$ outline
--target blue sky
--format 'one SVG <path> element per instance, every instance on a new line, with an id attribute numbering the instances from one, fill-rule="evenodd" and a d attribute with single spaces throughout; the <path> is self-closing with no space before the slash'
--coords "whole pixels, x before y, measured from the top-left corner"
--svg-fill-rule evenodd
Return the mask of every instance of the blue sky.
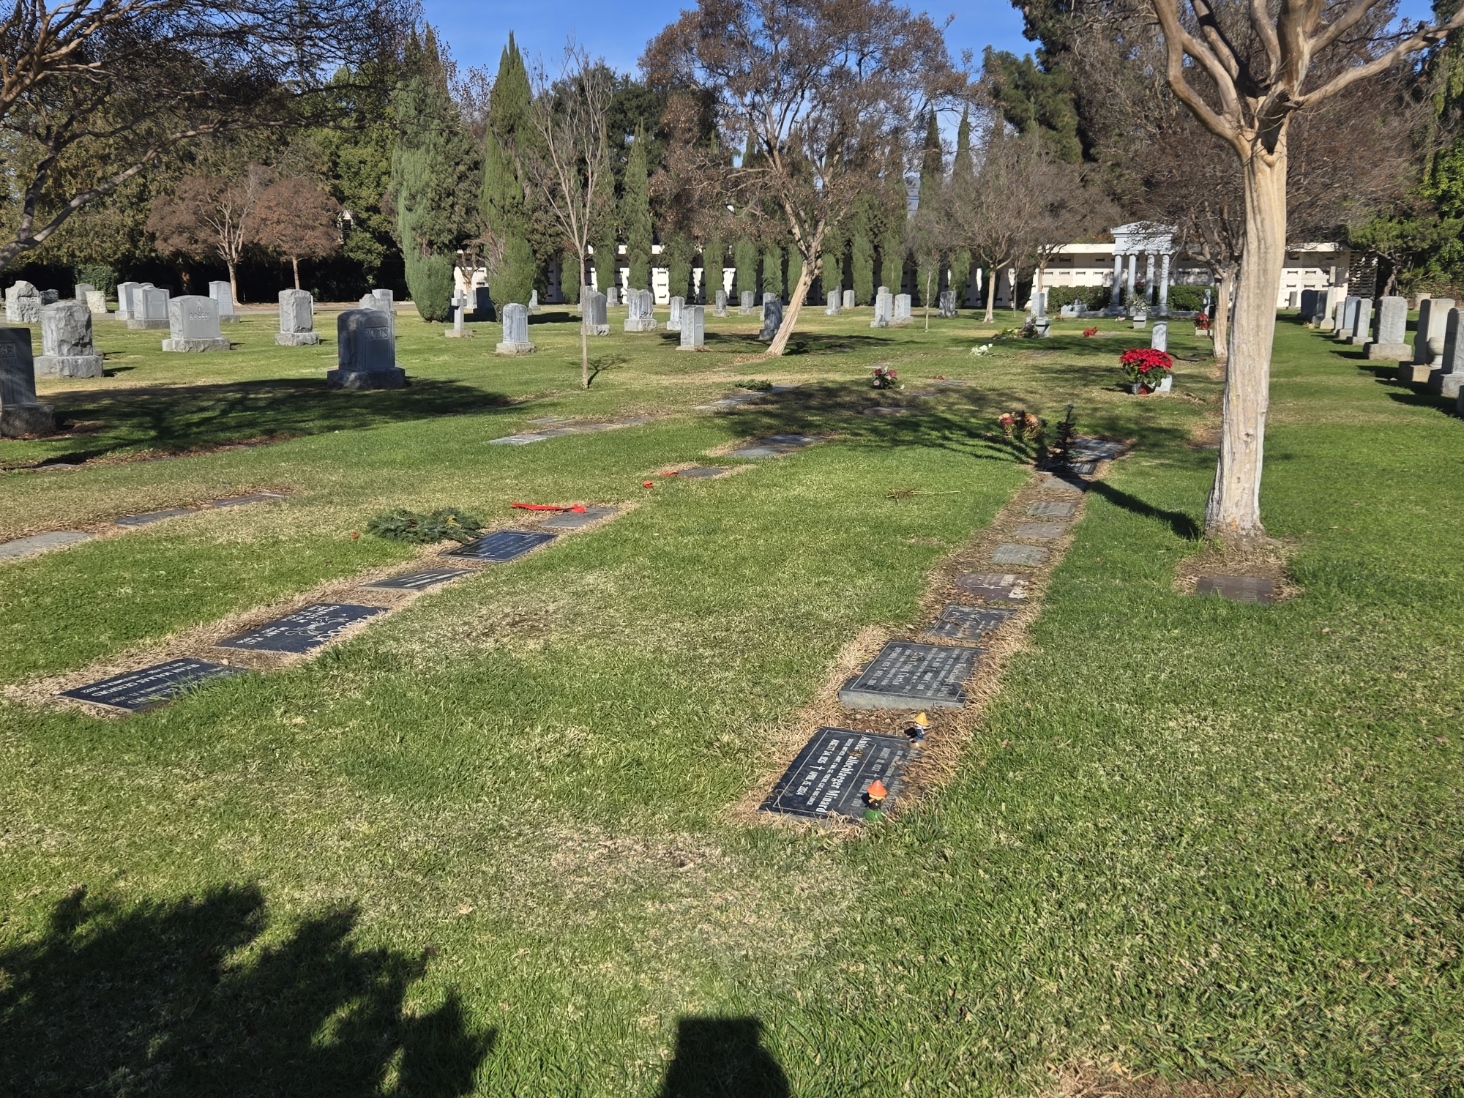
<path id="1" fill-rule="evenodd" d="M 617 70 L 633 72 L 645 43 L 693 0 L 634 0 L 628 3 L 600 0 L 499 0 L 491 5 L 475 0 L 424 0 L 427 17 L 441 31 L 457 61 L 464 66 L 480 66 L 493 73 L 510 29 L 527 56 L 539 55 L 551 71 L 557 64 L 570 34 L 593 55 L 603 56 Z M 988 44 L 1020 54 L 1030 51 L 1033 45 L 1022 36 L 1022 18 L 1007 0 L 957 0 L 946 6 L 928 6 L 924 9 L 939 22 L 952 15 L 956 16 L 946 35 L 953 55 L 959 57 L 962 50 L 971 49 L 978 67 L 983 48 Z M 1401 0 L 1401 14 L 1417 19 L 1429 14 L 1427 0 Z"/>

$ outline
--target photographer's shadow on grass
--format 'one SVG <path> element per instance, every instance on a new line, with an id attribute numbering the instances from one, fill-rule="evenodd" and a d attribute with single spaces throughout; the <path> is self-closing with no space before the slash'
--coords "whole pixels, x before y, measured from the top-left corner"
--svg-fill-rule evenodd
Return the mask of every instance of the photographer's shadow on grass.
<path id="1" fill-rule="evenodd" d="M 788 1098 L 791 1092 L 786 1076 L 774 1058 L 762 1045 L 762 1023 L 755 1017 L 688 1017 L 678 1020 L 676 1048 L 658 1098 Z"/>
<path id="2" fill-rule="evenodd" d="M 427 959 L 386 948 L 361 948 L 352 939 L 354 909 L 329 910 L 303 918 L 282 937 L 270 931 L 263 894 L 251 886 L 224 886 L 197 897 L 124 903 L 75 892 L 56 903 L 44 934 L 0 948 L 0 1094 L 31 1096 L 131 1093 L 182 1098 L 230 1095 L 366 1098 L 391 1091 L 425 1098 L 452 1098 L 472 1092 L 478 1066 L 494 1044 L 495 1031 L 475 1027 L 453 991 L 426 1013 L 405 1013 L 405 996 L 426 971 Z"/>

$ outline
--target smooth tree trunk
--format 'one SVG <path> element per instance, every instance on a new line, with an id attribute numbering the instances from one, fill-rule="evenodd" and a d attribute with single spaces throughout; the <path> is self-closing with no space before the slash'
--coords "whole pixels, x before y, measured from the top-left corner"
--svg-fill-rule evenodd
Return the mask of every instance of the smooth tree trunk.
<path id="1" fill-rule="evenodd" d="M 298 257 L 292 255 L 291 259 L 294 283 L 294 289 L 299 290 L 301 289 L 300 277 L 299 270 Z"/>
<path id="2" fill-rule="evenodd" d="M 240 298 L 237 286 L 236 269 L 234 261 L 228 261 L 226 263 L 232 298 L 235 304 L 239 304 Z"/>
<path id="3" fill-rule="evenodd" d="M 1235 283 L 1235 268 L 1229 268 L 1222 272 L 1216 288 L 1215 314 L 1212 325 L 1212 354 L 1215 360 L 1223 364 L 1228 360 L 1229 332 L 1232 319 L 1231 300 L 1233 296 Z"/>
<path id="4" fill-rule="evenodd" d="M 986 308 L 984 320 L 987 323 L 994 323 L 994 307 L 996 284 L 995 278 L 988 278 L 987 283 L 987 293 Z"/>
<path id="5" fill-rule="evenodd" d="M 783 355 L 797 321 L 802 305 L 813 282 L 821 271 L 821 257 L 811 261 L 805 258 L 800 276 L 790 296 L 790 301 L 779 329 L 765 353 L 765 357 L 777 357 Z"/>
<path id="6" fill-rule="evenodd" d="M 1214 484 L 1206 509 L 1205 534 L 1233 543 L 1264 536 L 1259 501 L 1277 296 L 1285 257 L 1286 215 L 1286 133 L 1282 129 L 1272 151 L 1254 147 L 1243 168 L 1246 211 L 1245 245 L 1240 259 L 1233 324 L 1229 339 L 1220 451 Z"/>
<path id="7" fill-rule="evenodd" d="M 927 274 L 924 296 L 924 331 L 929 332 L 930 308 L 930 289 L 932 281 L 932 276 Z"/>

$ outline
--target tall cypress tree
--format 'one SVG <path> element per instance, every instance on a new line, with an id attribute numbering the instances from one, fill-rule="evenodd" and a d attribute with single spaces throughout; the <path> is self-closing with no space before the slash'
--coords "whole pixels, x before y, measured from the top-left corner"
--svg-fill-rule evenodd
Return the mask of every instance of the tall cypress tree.
<path id="1" fill-rule="evenodd" d="M 787 277 L 786 281 L 789 304 L 792 304 L 792 295 L 796 294 L 798 282 L 802 275 L 803 263 L 801 254 L 796 247 L 790 246 L 787 250 L 788 259 L 787 264 Z"/>
<path id="2" fill-rule="evenodd" d="M 702 249 L 703 270 L 702 281 L 702 298 L 705 303 L 714 304 L 716 291 L 724 289 L 724 274 L 726 251 L 720 228 L 714 228 L 710 238 Z"/>
<path id="3" fill-rule="evenodd" d="M 873 301 L 875 289 L 874 253 L 871 220 L 871 201 L 866 197 L 857 204 L 852 225 L 851 248 L 851 282 L 857 305 L 869 305 Z"/>
<path id="4" fill-rule="evenodd" d="M 784 287 L 782 273 L 783 254 L 781 246 L 771 245 L 764 249 L 762 260 L 762 290 L 764 294 L 770 293 L 781 298 L 783 294 Z"/>
<path id="5" fill-rule="evenodd" d="M 927 209 L 939 202 L 944 180 L 943 152 L 936 113 L 933 107 L 929 114 L 921 165 L 919 200 Z M 920 257 L 917 292 L 923 305 L 932 305 L 940 287 L 940 256 L 936 254 L 925 254 Z M 932 300 L 926 300 L 927 291 Z"/>
<path id="6" fill-rule="evenodd" d="M 688 300 L 690 293 L 693 249 L 692 242 L 682 233 L 676 232 L 663 240 L 661 257 L 668 274 L 668 296 L 679 296 Z"/>
<path id="7" fill-rule="evenodd" d="M 644 131 L 638 128 L 628 161 L 624 178 L 624 192 L 621 203 L 621 227 L 625 237 L 629 270 L 629 289 L 649 289 L 651 284 L 651 254 L 653 239 L 646 145 Z"/>
<path id="8" fill-rule="evenodd" d="M 955 154 L 951 170 L 951 188 L 959 193 L 970 193 L 959 189 L 964 181 L 969 181 L 974 171 L 970 149 L 971 129 L 968 111 L 964 111 L 957 133 Z M 971 258 L 969 250 L 962 248 L 954 251 L 951 257 L 951 288 L 956 294 L 957 304 L 964 304 L 971 289 Z"/>
<path id="9" fill-rule="evenodd" d="M 482 208 L 489 233 L 499 241 L 502 250 L 489 282 L 491 296 L 500 307 L 510 302 L 527 303 L 536 281 L 537 267 L 527 236 L 528 217 L 523 178 L 513 152 L 518 143 L 532 139 L 529 118 L 531 91 L 525 65 L 511 33 L 502 54 L 498 74 L 489 97 L 489 113 L 485 136 Z"/>
<path id="10" fill-rule="evenodd" d="M 881 282 L 894 295 L 902 292 L 904 266 L 906 255 L 905 228 L 908 215 L 908 194 L 897 163 L 887 169 L 881 197 L 881 209 L 882 231 L 879 238 Z"/>
<path id="11" fill-rule="evenodd" d="M 756 293 L 758 285 L 758 274 L 759 256 L 755 245 L 749 237 L 743 235 L 736 243 L 734 252 L 735 276 L 735 291 L 739 296 L 744 292 L 751 291 Z"/>
<path id="12" fill-rule="evenodd" d="M 471 148 L 448 90 L 446 74 L 431 27 L 419 41 L 414 34 L 408 45 L 406 72 L 410 74 L 399 86 L 393 100 L 397 121 L 397 137 L 393 152 L 391 193 L 396 213 L 396 237 L 403 251 L 408 291 L 422 318 L 442 321 L 450 314 L 456 246 L 469 235 L 469 218 L 458 183 L 471 159 Z"/>
<path id="13" fill-rule="evenodd" d="M 604 293 L 610 288 L 617 286 L 618 274 L 618 219 L 615 198 L 613 173 L 606 171 L 601 178 L 601 189 L 597 200 L 600 213 L 600 229 L 595 241 L 593 260 L 598 291 Z M 607 149 L 606 164 L 611 163 Z"/>

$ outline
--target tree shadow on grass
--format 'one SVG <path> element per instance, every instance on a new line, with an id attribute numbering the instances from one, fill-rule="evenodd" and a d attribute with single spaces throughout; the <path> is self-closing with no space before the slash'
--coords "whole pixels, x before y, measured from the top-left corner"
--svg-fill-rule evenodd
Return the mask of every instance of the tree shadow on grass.
<path id="1" fill-rule="evenodd" d="M 1142 517 L 1155 519 L 1168 525 L 1174 535 L 1185 541 L 1198 541 L 1202 532 L 1200 526 L 1186 513 L 1158 508 L 1102 480 L 1091 482 L 1090 490 L 1116 506 Z"/>
<path id="2" fill-rule="evenodd" d="M 126 1094 L 183 1098 L 219 1095 L 363 1098 L 390 1093 L 447 1098 L 470 1093 L 477 1068 L 495 1041 L 495 1031 L 475 1028 L 454 992 L 429 1012 L 404 1011 L 406 993 L 425 974 L 425 960 L 385 948 L 361 949 L 350 939 L 356 918 L 354 910 L 330 911 L 307 918 L 282 939 L 268 934 L 264 898 L 254 887 L 224 886 L 199 897 L 124 905 L 76 892 L 56 904 L 44 935 L 0 950 L 0 1095 Z"/>
<path id="3" fill-rule="evenodd" d="M 788 1098 L 791 1092 L 787 1078 L 775 1059 L 761 1044 L 762 1022 L 752 1017 L 690 1017 L 679 1020 L 675 1053 L 666 1074 L 659 1098 Z"/>
<path id="4" fill-rule="evenodd" d="M 55 440 L 56 449 L 47 460 L 79 463 L 127 450 L 179 454 L 250 440 L 264 441 L 448 415 L 499 410 L 512 406 L 509 397 L 452 381 L 416 379 L 405 389 L 346 392 L 329 387 L 324 379 L 275 379 L 211 385 L 60 392 L 48 396 L 70 438 Z"/>

